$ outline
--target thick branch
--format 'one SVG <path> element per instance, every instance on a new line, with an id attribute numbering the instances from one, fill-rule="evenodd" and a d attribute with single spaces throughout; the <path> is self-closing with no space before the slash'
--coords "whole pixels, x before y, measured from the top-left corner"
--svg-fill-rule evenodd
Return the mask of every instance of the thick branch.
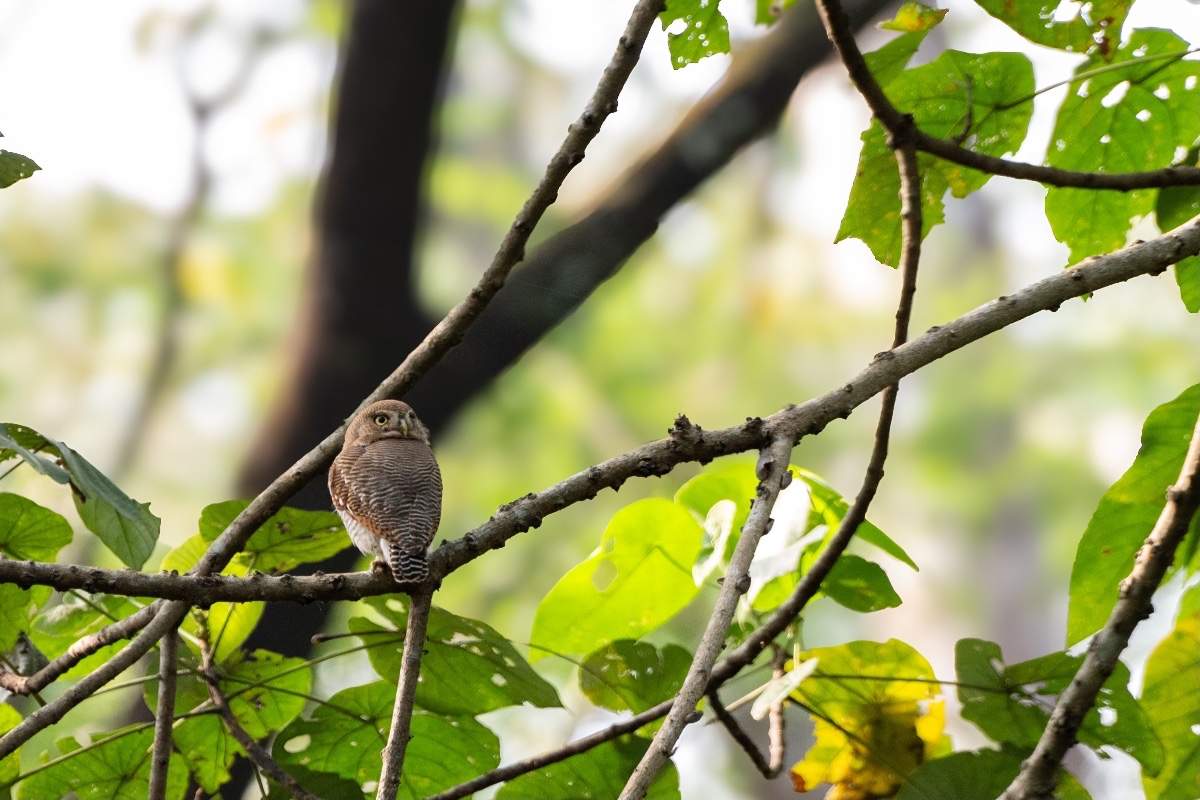
<path id="1" fill-rule="evenodd" d="M 401 666 L 387 744 L 383 752 L 383 763 L 378 785 L 377 800 L 395 800 L 400 785 L 407 745 L 411 737 L 411 720 L 431 607 L 432 592 L 424 591 L 410 595 L 410 605 L 406 628 Z"/>
<path id="2" fill-rule="evenodd" d="M 147 800 L 165 800 L 170 758 L 173 746 L 172 733 L 174 718 L 176 687 L 178 634 L 172 630 L 163 638 L 160 648 L 158 691 L 155 714 L 155 729 L 152 753 L 151 772 Z"/>
<path id="3" fill-rule="evenodd" d="M 681 688 L 666 719 L 624 787 L 619 800 L 642 800 L 659 771 L 668 761 L 683 730 L 696 716 L 696 706 L 708 688 L 712 667 L 725 644 L 726 635 L 741 597 L 750 588 L 749 567 L 760 539 L 770 529 L 772 512 L 778 495 L 791 479 L 789 461 L 793 443 L 791 437 L 779 437 L 760 453 L 757 470 L 760 480 L 752 506 L 729 564 L 714 608 Z"/>
<path id="4" fill-rule="evenodd" d="M 1200 505 L 1200 422 L 1198 418 L 1177 482 L 1167 490 L 1167 501 L 1151 532 L 1140 549 L 1131 572 L 1120 585 L 1120 596 L 1105 625 L 1092 641 L 1082 665 L 1067 688 L 1060 696 L 1036 747 L 1000 800 L 1047 800 L 1053 797 L 1057 774 L 1064 755 L 1075 742 L 1078 731 L 1086 715 L 1093 707 L 1103 685 L 1112 673 L 1136 626 L 1151 613 L 1153 596 L 1171 565 L 1177 548 L 1187 533 Z"/>

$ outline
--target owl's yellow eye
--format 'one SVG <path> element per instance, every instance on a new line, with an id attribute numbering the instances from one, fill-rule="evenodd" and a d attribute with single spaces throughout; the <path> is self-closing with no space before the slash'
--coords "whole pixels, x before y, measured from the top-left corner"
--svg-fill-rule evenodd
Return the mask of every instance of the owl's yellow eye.
<path id="1" fill-rule="evenodd" d="M 374 418 L 375 423 L 380 426 L 384 426 L 388 423 L 388 419 L 387 415 L 383 414 L 377 414 Z"/>

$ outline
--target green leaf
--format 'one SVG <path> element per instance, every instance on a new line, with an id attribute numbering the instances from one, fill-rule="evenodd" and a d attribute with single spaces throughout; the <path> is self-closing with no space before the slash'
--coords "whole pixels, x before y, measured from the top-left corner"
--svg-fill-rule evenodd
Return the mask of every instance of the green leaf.
<path id="1" fill-rule="evenodd" d="M 915 0 L 908 0 L 900 6 L 892 20 L 882 23 L 879 27 L 883 29 L 904 32 L 927 32 L 940 23 L 948 12 L 944 9 L 933 8 Z"/>
<path id="2" fill-rule="evenodd" d="M 286 770 L 297 765 L 313 771 L 331 773 L 361 785 L 377 780 L 381 766 L 381 751 L 385 744 L 396 689 L 386 681 L 379 681 L 339 691 L 326 704 L 316 706 L 310 718 L 294 721 L 275 740 L 274 757 Z M 441 717 L 419 709 L 414 712 L 402 783 L 399 796 L 410 800 L 431 795 L 495 768 L 499 762 L 499 743 L 493 733 L 470 717 Z"/>
<path id="3" fill-rule="evenodd" d="M 34 643 L 48 658 L 53 659 L 65 653 L 77 640 L 97 632 L 112 623 L 136 612 L 141 607 L 129 598 L 112 595 L 95 595 L 79 592 L 75 594 L 63 595 L 59 604 L 39 614 L 30 627 L 29 635 Z M 76 678 L 89 674 L 126 646 L 127 641 L 123 640 L 104 647 L 81 661 L 63 676 L 69 678 Z"/>
<path id="4" fill-rule="evenodd" d="M 285 771 L 306 790 L 320 798 L 336 798 L 340 800 L 353 800 L 365 796 L 359 784 L 330 773 L 312 771 L 298 765 L 292 764 Z M 269 780 L 269 790 L 266 800 L 293 800 L 293 795 L 281 785 Z"/>
<path id="5" fill-rule="evenodd" d="M 60 754 L 73 753 L 71 757 L 47 767 L 17 785 L 16 796 L 19 800 L 46 800 L 71 796 L 81 800 L 142 800 L 146 797 L 151 767 L 152 728 L 117 730 L 93 742 L 93 746 L 83 747 L 71 737 L 59 744 Z M 166 796 L 172 800 L 182 800 L 187 788 L 187 770 L 181 759 L 173 752 L 170 758 Z"/>
<path id="6" fill-rule="evenodd" d="M 796 0 L 756 0 L 755 7 L 755 23 L 759 25 L 772 25 L 782 16 L 783 12 L 795 4 Z"/>
<path id="7" fill-rule="evenodd" d="M 1179 226 L 1200 214 L 1200 187 L 1192 186 L 1165 187 L 1158 192 L 1155 212 L 1158 225 L 1161 230 L 1166 231 Z M 1177 263 L 1173 268 L 1183 303 L 1190 313 L 1200 312 L 1200 256 L 1192 256 Z M 1183 163 L 1187 166 L 1200 166 L 1200 147 L 1192 147 Z"/>
<path id="8" fill-rule="evenodd" d="M 691 576 L 691 567 L 700 552 L 701 530 L 686 510 L 679 505 L 663 499 L 654 498 L 638 501 L 620 510 L 610 521 L 597 548 L 587 559 L 567 572 L 540 602 L 533 626 L 532 642 L 537 647 L 568 654 L 586 653 L 617 639 L 637 638 L 659 627 L 688 605 L 699 591 Z"/>
<path id="9" fill-rule="evenodd" d="M 0 493 L 0 552 L 10 558 L 19 560 L 54 561 L 60 549 L 71 542 L 72 536 L 71 526 L 62 516 L 23 497 L 8 493 Z"/>
<path id="10" fill-rule="evenodd" d="M 527 702 L 538 707 L 557 707 L 562 705 L 554 688 L 536 673 L 511 642 L 485 623 L 456 615 L 439 608 L 432 608 L 416 698 L 417 704 L 429 710 L 449 715 L 473 715 Z M 349 627 L 369 647 L 368 654 L 376 673 L 393 685 L 399 674 L 407 616 L 407 597 L 392 596 L 367 599 L 366 603 L 384 616 L 391 625 L 383 626 L 362 617 L 350 618 Z"/>
<path id="11" fill-rule="evenodd" d="M 808 485 L 810 495 L 811 513 L 817 516 L 821 522 L 827 526 L 832 534 L 850 507 L 847 501 L 834 489 L 816 474 L 804 469 L 795 469 L 794 474 Z M 865 521 L 857 528 L 855 539 L 871 545 L 905 564 L 915 571 L 919 568 L 904 549 L 880 529 L 869 521 Z"/>
<path id="12" fill-rule="evenodd" d="M 1186 598 L 1175 628 L 1155 649 L 1147 663 L 1141 704 L 1165 747 L 1165 762 L 1162 770 L 1154 777 L 1142 776 L 1147 800 L 1193 800 L 1200 795 L 1200 696 L 1196 689 L 1200 684 L 1200 592 L 1194 586 Z"/>
<path id="13" fill-rule="evenodd" d="M 275 571 L 286 572 L 303 563 L 320 562 L 347 548 L 350 543 L 342 522 L 336 513 L 325 511 L 310 511 L 285 507 L 266 520 L 252 536 L 235 560 L 244 564 L 247 568 L 265 572 Z M 200 534 L 206 542 L 214 541 L 249 503 L 240 499 L 208 505 L 202 511 L 199 526 Z"/>
<path id="14" fill-rule="evenodd" d="M 619 795 L 626 781 L 647 749 L 647 742 L 636 737 L 627 736 L 594 748 L 582 754 L 519 777 L 503 785 L 496 796 L 496 800 L 547 800 L 551 798 L 569 798 L 573 800 L 611 800 Z M 669 762 L 647 791 L 646 800 L 676 800 L 680 797 L 677 772 L 673 764 Z"/>
<path id="15" fill-rule="evenodd" d="M 1200 408 L 1200 383 L 1189 388 L 1173 400 L 1156 408 L 1147 418 L 1141 435 L 1141 447 L 1132 465 L 1103 496 L 1078 545 L 1071 576 L 1066 643 L 1072 644 L 1091 634 L 1103 625 L 1116 602 L 1118 584 L 1130 571 L 1137 550 L 1151 530 L 1165 503 L 1165 490 L 1177 479 Z M 1197 521 L 1193 520 L 1189 541 L 1184 541 L 1184 552 L 1197 541 Z"/>
<path id="16" fill-rule="evenodd" d="M 586 697 L 595 705 L 615 711 L 631 710 L 636 713 L 647 709 L 675 695 L 682 684 L 693 657 L 685 648 L 670 643 L 660 650 L 648 643 L 631 640 L 617 640 L 590 654 L 582 663 L 579 674 L 580 687 Z"/>
<path id="17" fill-rule="evenodd" d="M 893 588 L 885 572 L 879 565 L 852 554 L 842 554 L 822 584 L 822 591 L 837 603 L 855 611 L 866 613 L 899 606 L 902 601 Z"/>
<path id="18" fill-rule="evenodd" d="M 1004 667 L 1000 646 L 994 643 L 978 639 L 963 639 L 956 644 L 956 668 L 963 716 L 994 740 L 1030 750 L 1036 745 L 1049 720 L 1048 708 L 1052 707 L 1052 698 L 1061 693 L 1072 680 L 1085 657 L 1056 653 Z M 1097 750 L 1106 745 L 1120 749 L 1137 759 L 1147 773 L 1156 774 L 1163 765 L 1163 748 L 1141 707 L 1129 692 L 1129 671 L 1119 661 L 1117 667 L 1101 689 L 1095 705 L 1084 718 L 1078 737 L 1080 742 Z"/>
<path id="19" fill-rule="evenodd" d="M 32 596 L 30 592 L 13 584 L 3 583 L 0 586 L 0 651 L 10 650 L 16 643 L 20 633 L 28 629 L 30 612 L 32 604 Z"/>
<path id="20" fill-rule="evenodd" d="M 983 9 L 1032 42 L 1050 47 L 1081 53 L 1095 50 L 1099 57 L 1111 56 L 1115 44 L 1120 41 L 1120 32 L 1133 0 L 1095 0 L 1085 3 L 1073 2 L 1065 5 L 1059 0 L 975 0 Z M 1064 7 L 1075 12 L 1068 18 L 1064 18 L 1061 12 Z"/>
<path id="21" fill-rule="evenodd" d="M 666 6 L 660 17 L 664 30 L 668 32 L 668 42 L 672 66 L 678 69 L 714 54 L 729 52 L 730 46 L 728 24 L 718 7 L 721 0 L 666 0 Z"/>
<path id="22" fill-rule="evenodd" d="M 84 523 L 101 541 L 129 567 L 139 570 L 152 551 L 159 534 L 160 520 L 148 511 L 148 504 L 140 504 L 127 496 L 111 481 L 78 453 L 63 443 L 49 439 L 30 429 L 10 423 L 0 426 L 0 462 L 15 452 L 40 472 L 61 483 L 69 479 L 77 512 Z M 57 457 L 58 465 L 37 453 L 36 449 Z"/>
<path id="23" fill-rule="evenodd" d="M 0 760 L 0 787 L 4 787 L 12 783 L 20 773 L 20 748 Z M 22 720 L 20 713 L 10 705 L 0 703 L 0 735 L 4 734 L 18 725 Z"/>
<path id="24" fill-rule="evenodd" d="M 214 644 L 214 657 L 219 664 L 236 653 L 256 627 L 265 609 L 265 603 L 256 601 L 241 603 L 214 603 L 207 611 L 208 640 Z M 164 571 L 173 571 L 183 574 L 191 570 L 207 550 L 207 543 L 200 534 L 189 538 L 165 555 L 160 567 Z M 236 558 L 221 571 L 224 575 L 245 576 L 250 572 L 246 562 Z M 194 635 L 199 634 L 199 624 L 190 614 L 182 624 L 183 630 Z"/>
<path id="25" fill-rule="evenodd" d="M 905 33 L 893 39 L 878 49 L 865 54 L 866 61 L 871 72 L 881 87 L 888 85 L 903 72 L 909 61 L 916 52 L 929 30 L 919 30 Z"/>
<path id="26" fill-rule="evenodd" d="M 1018 53 L 973 54 L 949 50 L 929 64 L 905 70 L 884 87 L 887 95 L 900 110 L 911 114 L 921 130 L 934 136 L 960 140 L 965 148 L 998 157 L 1016 152 L 1025 138 L 1033 104 L 1021 101 L 1033 92 L 1033 70 L 1028 58 Z M 898 265 L 901 239 L 900 222 L 899 177 L 894 155 L 877 120 L 865 131 L 855 179 L 844 216 L 835 241 L 851 238 L 862 239 L 879 262 L 892 266 Z M 959 199 L 984 186 L 990 175 L 920 153 L 923 236 L 944 218 L 943 197 L 948 190 Z"/>
<path id="27" fill-rule="evenodd" d="M 1200 134 L 1200 94 L 1185 85 L 1200 76 L 1200 63 L 1181 60 L 1189 44 L 1168 30 L 1144 29 L 1135 31 L 1116 54 L 1116 62 L 1133 61 L 1129 68 L 1101 72 L 1071 86 L 1058 114 L 1047 157 L 1050 166 L 1079 171 L 1118 172 L 1158 169 L 1171 164 L 1179 147 L 1190 147 Z M 1133 218 L 1148 214 L 1154 209 L 1155 191 L 1146 189 L 1128 192 L 1049 188 L 1046 201 L 1046 214 L 1057 240 L 1069 246 L 1071 264 L 1091 255 L 1113 251 L 1123 246 Z M 1077 75 L 1105 64 L 1098 55 L 1078 67 Z M 1166 54 L 1178 54 L 1178 59 L 1155 58 Z"/>
<path id="28" fill-rule="evenodd" d="M 36 171 L 41 170 L 40 166 L 26 156 L 8 150 L 0 150 L 0 188 L 6 188 L 19 181 L 29 177 Z"/>
<path id="29" fill-rule="evenodd" d="M 1002 794 L 1018 773 L 1023 757 L 1023 753 L 1010 750 L 980 750 L 972 752 L 958 752 L 926 762 L 910 775 L 894 800 L 992 800 Z M 1073 777 L 1064 773 L 1060 776 L 1055 794 L 1057 800 L 1087 800 L 1090 796 Z"/>

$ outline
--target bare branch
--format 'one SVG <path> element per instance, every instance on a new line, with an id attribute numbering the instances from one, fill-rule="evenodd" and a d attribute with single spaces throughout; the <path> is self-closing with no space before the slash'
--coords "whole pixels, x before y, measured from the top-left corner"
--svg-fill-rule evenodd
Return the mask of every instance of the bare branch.
<path id="1" fill-rule="evenodd" d="M 151 772 L 147 800 L 165 800 L 170 758 L 173 746 L 172 733 L 174 718 L 176 687 L 178 634 L 172 630 L 163 638 L 160 647 L 159 681 L 155 715 L 155 729 L 152 753 Z"/>
<path id="2" fill-rule="evenodd" d="M 1176 550 L 1186 535 L 1200 505 L 1200 422 L 1198 418 L 1177 481 L 1167 491 L 1167 501 L 1151 532 L 1138 552 L 1133 569 L 1120 585 L 1119 598 L 1105 625 L 1090 643 L 1086 657 L 1070 684 L 1059 697 L 1036 747 L 1000 800 L 1047 800 L 1053 797 L 1058 771 L 1065 753 L 1075 743 L 1079 728 L 1105 682 L 1112 673 L 1136 626 L 1151 613 L 1153 596 L 1173 561 Z"/>
<path id="3" fill-rule="evenodd" d="M 755 497 L 726 572 L 716 603 L 681 688 L 666 719 L 624 787 L 619 800 L 642 800 L 658 773 L 669 759 L 684 728 L 697 717 L 696 706 L 709 686 L 711 669 L 724 645 L 728 630 L 741 597 L 750 587 L 749 568 L 760 538 L 770 530 L 772 511 L 779 493 L 790 481 L 789 461 L 793 443 L 790 437 L 779 437 L 760 453 L 757 469 L 759 482 Z"/>
<path id="4" fill-rule="evenodd" d="M 749 757 L 757 770 L 767 779 L 772 779 L 778 776 L 783 767 L 783 718 L 781 705 L 777 704 L 771 708 L 769 723 L 770 737 L 770 756 L 764 756 L 751 737 L 722 703 L 717 688 L 711 688 L 707 694 L 710 705 L 717 720 L 722 724 L 733 739 Z"/>
<path id="5" fill-rule="evenodd" d="M 377 790 L 377 800 L 395 800 L 401 781 L 406 748 L 411 736 L 411 720 L 431 607 L 432 591 L 423 591 L 411 594 L 401 665 L 388 740 L 383 753 L 383 763 Z"/>

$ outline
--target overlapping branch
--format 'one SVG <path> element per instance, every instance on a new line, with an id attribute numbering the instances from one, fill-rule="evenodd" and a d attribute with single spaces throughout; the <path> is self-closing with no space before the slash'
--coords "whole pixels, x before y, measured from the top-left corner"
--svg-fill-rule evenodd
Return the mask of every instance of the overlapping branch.
<path id="1" fill-rule="evenodd" d="M 377 800 L 395 800 L 400 785 L 406 749 L 411 736 L 410 731 L 416 690 L 431 608 L 432 591 L 419 591 L 410 595 L 410 603 L 392 718 L 387 743 L 383 752 L 383 764 L 377 789 Z"/>

